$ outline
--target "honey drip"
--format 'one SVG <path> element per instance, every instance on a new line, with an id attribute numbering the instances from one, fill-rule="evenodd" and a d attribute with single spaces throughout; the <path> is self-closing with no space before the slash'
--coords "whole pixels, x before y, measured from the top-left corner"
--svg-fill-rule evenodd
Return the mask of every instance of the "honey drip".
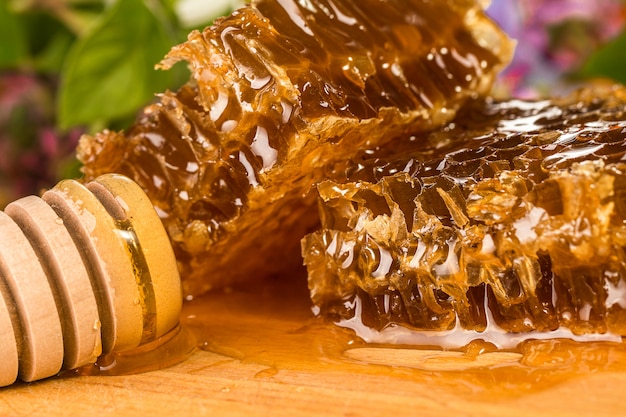
<path id="1" fill-rule="evenodd" d="M 173 49 L 161 66 L 166 68 L 181 60 L 188 62 L 193 79 L 176 93 L 165 92 L 154 105 L 148 107 L 127 133 L 105 132 L 81 140 L 78 151 L 87 180 L 104 172 L 120 172 L 132 178 L 146 190 L 165 224 L 179 262 L 185 293 L 195 295 L 216 286 L 288 270 L 299 263 L 299 239 L 319 223 L 311 186 L 324 178 L 334 165 L 352 157 L 356 149 L 382 145 L 404 134 L 433 130 L 449 121 L 468 98 L 488 93 L 495 75 L 510 59 L 513 45 L 497 26 L 486 17 L 477 2 L 464 0 L 430 1 L 423 0 L 365 1 L 316 0 L 302 1 L 257 0 L 215 23 L 213 27 L 191 33 L 187 42 Z"/>
<path id="2" fill-rule="evenodd" d="M 63 373 L 64 377 L 79 375 L 109 375 L 113 376 L 134 374 L 142 372 L 153 371 L 175 365 L 188 359 L 197 348 L 198 343 L 194 335 L 185 327 L 178 325 L 168 333 L 146 344 L 130 350 L 110 353 L 100 356 L 94 364 L 89 365 Z"/>
<path id="3" fill-rule="evenodd" d="M 622 86 L 583 90 L 567 98 L 534 102 L 515 100 L 500 102 L 478 100 L 463 108 L 452 123 L 437 132 L 396 139 L 397 146 L 367 150 L 342 168 L 348 183 L 325 181 L 318 186 L 323 229 L 303 239 L 303 254 L 309 273 L 309 285 L 316 311 L 354 330 L 368 341 L 429 344 L 422 331 L 443 332 L 445 343 L 455 343 L 450 332 L 490 340 L 499 347 L 508 347 L 507 340 L 554 337 L 595 340 L 591 333 L 618 342 L 626 332 L 626 213 L 624 209 L 626 137 L 626 90 Z M 509 335 L 508 339 L 493 337 L 507 333 L 527 335 L 523 338 Z M 474 339 L 461 337 L 459 347 Z"/>

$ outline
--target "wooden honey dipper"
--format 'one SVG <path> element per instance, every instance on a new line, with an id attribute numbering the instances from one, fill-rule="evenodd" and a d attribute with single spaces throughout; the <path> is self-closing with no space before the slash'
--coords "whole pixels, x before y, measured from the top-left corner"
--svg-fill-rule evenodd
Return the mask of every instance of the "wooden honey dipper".
<path id="1" fill-rule="evenodd" d="M 64 180 L 40 197 L 30 196 L 11 202 L 0 216 L 0 386 L 10 385 L 18 379 L 28 382 L 52 376 L 65 369 L 72 369 L 95 362 L 100 354 L 131 349 L 152 341 L 173 329 L 178 323 L 182 302 L 181 286 L 175 258 L 165 230 L 150 201 L 138 185 L 122 175 L 107 174 L 85 185 L 73 180 Z"/>

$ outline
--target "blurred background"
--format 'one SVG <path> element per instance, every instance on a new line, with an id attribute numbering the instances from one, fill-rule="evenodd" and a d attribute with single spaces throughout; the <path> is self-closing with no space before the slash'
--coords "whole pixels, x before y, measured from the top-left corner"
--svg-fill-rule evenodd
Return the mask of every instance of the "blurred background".
<path id="1" fill-rule="evenodd" d="M 182 64 L 169 71 L 155 71 L 154 67 L 172 46 L 185 40 L 188 31 L 208 25 L 216 18 L 243 4 L 244 0 L 0 0 L 0 208 L 10 201 L 28 194 L 38 194 L 61 179 L 80 176 L 78 164 L 74 157 L 74 149 L 81 134 L 105 129 L 123 129 L 131 123 L 137 111 L 152 99 L 155 93 L 180 86 L 188 76 Z M 626 83 L 626 0 L 493 0 L 487 11 L 518 43 L 514 61 L 501 76 L 495 89 L 497 95 L 530 98 L 565 92 L 584 80 L 602 78 Z"/>

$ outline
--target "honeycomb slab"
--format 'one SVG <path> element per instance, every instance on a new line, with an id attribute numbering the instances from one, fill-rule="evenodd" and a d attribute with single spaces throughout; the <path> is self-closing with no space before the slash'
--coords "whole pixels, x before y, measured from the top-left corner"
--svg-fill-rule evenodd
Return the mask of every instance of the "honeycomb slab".
<path id="1" fill-rule="evenodd" d="M 487 332 L 525 334 L 531 338 L 539 336 L 626 335 L 626 90 L 621 86 L 584 89 L 566 98 L 538 101 L 507 101 L 475 100 L 462 109 L 451 123 L 434 133 L 402 137 L 391 147 L 376 147 L 363 151 L 332 174 L 348 182 L 324 181 L 318 187 L 323 228 L 302 240 L 302 252 L 308 269 L 310 291 L 317 311 L 375 341 L 381 334 L 407 342 L 420 331 L 448 332 L 454 329 L 477 335 Z"/>
<path id="2" fill-rule="evenodd" d="M 509 61 L 513 49 L 511 41 L 484 14 L 479 1 L 465 0 L 428 1 L 424 0 L 363 1 L 334 0 L 256 0 L 203 31 L 190 33 L 188 41 L 173 49 L 161 66 L 168 67 L 179 61 L 187 61 L 192 74 L 190 82 L 177 92 L 163 92 L 157 103 L 146 108 L 133 127 L 124 132 L 104 132 L 81 140 L 78 151 L 87 181 L 109 171 L 127 175 L 140 184 L 156 207 L 173 243 L 187 294 L 199 294 L 214 286 L 275 273 L 300 263 L 298 240 L 319 223 L 312 186 L 334 171 L 334 165 L 352 157 L 356 150 L 384 144 L 397 137 L 411 133 L 430 131 L 447 123 L 467 99 L 488 93 L 495 75 Z"/>

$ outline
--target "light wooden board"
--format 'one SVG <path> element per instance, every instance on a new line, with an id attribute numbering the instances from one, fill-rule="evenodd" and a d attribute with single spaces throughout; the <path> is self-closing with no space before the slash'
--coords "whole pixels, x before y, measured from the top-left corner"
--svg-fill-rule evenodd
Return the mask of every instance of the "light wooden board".
<path id="1" fill-rule="evenodd" d="M 127 376 L 88 376 L 57 378 L 35 383 L 16 385 L 0 390 L 0 416 L 177 416 L 370 416 L 374 415 L 469 416 L 608 416 L 626 415 L 623 392 L 626 386 L 626 355 L 622 345 L 583 345 L 565 342 L 545 343 L 520 352 L 469 354 L 422 349 L 396 349 L 363 345 L 348 332 L 313 320 L 307 307 L 305 289 L 286 290 L 272 286 L 266 289 L 214 294 L 185 305 L 183 320 L 196 334 L 202 347 L 183 363 L 163 369 Z"/>

